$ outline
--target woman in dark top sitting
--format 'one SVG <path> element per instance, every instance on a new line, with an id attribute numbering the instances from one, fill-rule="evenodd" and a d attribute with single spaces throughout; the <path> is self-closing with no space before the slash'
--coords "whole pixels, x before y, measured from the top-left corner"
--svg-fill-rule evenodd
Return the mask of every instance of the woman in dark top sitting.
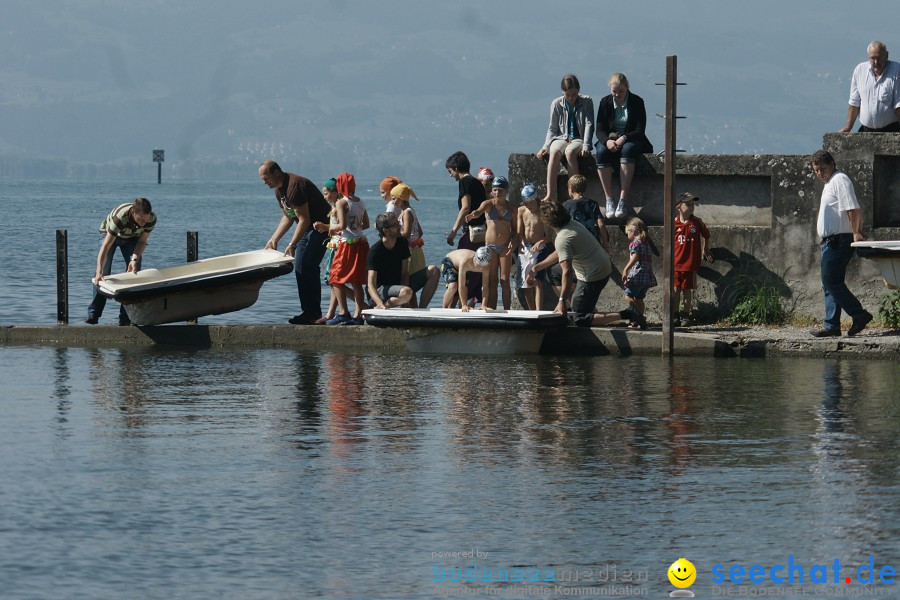
<path id="1" fill-rule="evenodd" d="M 643 99 L 635 94 L 630 93 L 628 81 L 625 75 L 617 72 L 612 75 L 609 81 L 611 94 L 600 100 L 596 125 L 598 142 L 596 147 L 598 172 L 606 199 L 606 217 L 624 218 L 627 210 L 627 203 L 634 174 L 636 158 L 641 154 L 653 152 L 653 148 L 645 134 L 646 122 L 646 112 Z M 621 166 L 620 177 L 621 190 L 619 202 L 616 206 L 612 185 L 612 171 L 617 159 Z"/>

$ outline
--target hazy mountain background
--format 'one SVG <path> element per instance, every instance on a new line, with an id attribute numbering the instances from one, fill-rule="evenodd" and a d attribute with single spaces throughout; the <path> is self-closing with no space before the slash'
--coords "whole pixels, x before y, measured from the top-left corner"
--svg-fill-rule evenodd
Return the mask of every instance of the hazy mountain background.
<path id="1" fill-rule="evenodd" d="M 347 170 L 364 179 L 388 174 L 444 177 L 443 162 L 452 151 L 464 149 L 476 165 L 486 164 L 503 173 L 509 152 L 536 151 L 544 141 L 550 101 L 559 94 L 559 80 L 567 71 L 578 74 L 584 92 L 598 99 L 608 93 L 607 79 L 614 70 L 627 73 L 633 91 L 647 100 L 650 138 L 662 149 L 664 93 L 665 55 L 678 54 L 679 79 L 688 85 L 679 89 L 679 146 L 697 153 L 808 153 L 820 147 L 822 134 L 844 124 L 851 69 L 865 58 L 866 43 L 877 38 L 900 51 L 895 19 L 897 2 L 848 3 L 797 1 L 608 2 L 468 1 L 444 2 L 320 0 L 254 3 L 234 0 L 4 0 L 0 30 L 0 176 L 156 176 L 150 153 L 155 146 L 166 150 L 165 177 L 253 177 L 261 159 L 276 158 L 286 169 L 316 177 Z"/>

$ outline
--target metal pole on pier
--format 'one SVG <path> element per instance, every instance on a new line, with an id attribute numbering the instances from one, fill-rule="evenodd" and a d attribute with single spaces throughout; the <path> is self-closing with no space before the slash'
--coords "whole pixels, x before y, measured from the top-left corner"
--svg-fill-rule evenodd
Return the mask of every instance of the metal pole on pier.
<path id="1" fill-rule="evenodd" d="M 156 162 L 158 166 L 158 184 L 162 183 L 161 182 L 161 166 L 164 161 L 164 149 L 153 149 L 153 162 Z"/>
<path id="2" fill-rule="evenodd" d="M 67 230 L 56 230 L 57 279 L 57 320 L 59 324 L 68 324 L 69 320 L 68 301 L 68 265 L 67 242 Z"/>

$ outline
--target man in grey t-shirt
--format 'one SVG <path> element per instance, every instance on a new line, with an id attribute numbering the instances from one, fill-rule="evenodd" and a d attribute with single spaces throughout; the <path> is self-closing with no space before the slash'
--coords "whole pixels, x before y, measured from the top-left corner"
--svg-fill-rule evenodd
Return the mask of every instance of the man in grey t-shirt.
<path id="1" fill-rule="evenodd" d="M 594 236 L 581 224 L 573 221 L 563 205 L 555 202 L 546 202 L 541 207 L 541 217 L 544 224 L 556 232 L 555 252 L 536 265 L 528 277 L 533 280 L 535 272 L 550 267 L 558 262 L 562 269 L 562 280 L 561 295 L 554 311 L 566 316 L 568 312 L 568 304 L 571 299 L 571 311 L 575 314 L 571 319 L 576 326 L 585 327 L 600 326 L 623 320 L 631 320 L 645 329 L 647 325 L 644 317 L 628 309 L 619 312 L 603 313 L 595 312 L 596 303 L 612 272 L 612 266 L 608 255 Z M 571 285 L 573 278 L 575 282 L 574 294 Z"/>

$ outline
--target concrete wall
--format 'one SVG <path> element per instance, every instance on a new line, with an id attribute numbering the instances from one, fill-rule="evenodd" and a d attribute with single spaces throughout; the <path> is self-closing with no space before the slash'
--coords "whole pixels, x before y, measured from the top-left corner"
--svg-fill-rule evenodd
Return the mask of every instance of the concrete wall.
<path id="1" fill-rule="evenodd" d="M 747 279 L 775 284 L 795 314 L 821 318 L 824 310 L 819 271 L 819 242 L 816 232 L 816 220 L 822 184 L 812 173 L 807 155 L 678 155 L 676 163 L 676 192 L 690 191 L 702 198 L 695 212 L 710 228 L 715 263 L 702 265 L 694 307 L 706 319 L 713 320 L 730 313 Z M 826 133 L 823 146 L 835 156 L 838 167 L 853 179 L 863 215 L 863 230 L 869 239 L 900 239 L 900 133 L 851 134 Z M 647 155 L 638 163 L 629 207 L 650 226 L 650 236 L 659 248 L 662 242 L 664 162 L 659 156 Z M 873 314 L 886 291 L 873 263 L 857 257 L 848 268 L 848 285 Z M 517 198 L 522 185 L 531 182 L 545 189 L 546 164 L 529 154 L 514 154 L 508 159 L 512 198 Z M 588 177 L 588 196 L 605 204 L 593 157 L 581 161 L 580 172 Z M 619 227 L 610 227 L 613 263 L 620 269 L 627 260 L 627 239 Z M 606 288 L 597 307 L 611 311 L 625 305 L 619 281 Z M 656 287 L 648 294 L 647 303 L 650 319 L 658 319 L 663 293 Z M 566 198 L 565 169 L 558 180 L 558 197 Z M 653 264 L 659 278 L 663 270 L 659 258 Z"/>

